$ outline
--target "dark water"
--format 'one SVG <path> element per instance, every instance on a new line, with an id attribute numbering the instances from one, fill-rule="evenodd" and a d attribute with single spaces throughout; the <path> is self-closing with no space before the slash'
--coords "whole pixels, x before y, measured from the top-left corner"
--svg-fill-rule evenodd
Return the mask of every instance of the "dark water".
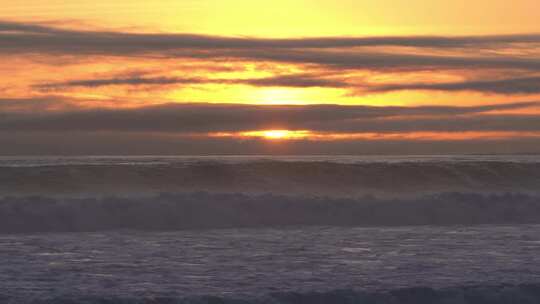
<path id="1" fill-rule="evenodd" d="M 415 157 L 352 157 L 270 158 L 266 157 L 178 158 L 147 157 L 139 158 L 104 157 L 99 158 L 0 158 L 0 303 L 351 303 L 540 303 L 540 158 L 533 156 L 459 156 L 445 157 L 419 156 Z"/>
<path id="2" fill-rule="evenodd" d="M 161 233 L 127 232 L 9 235 L 0 236 L 0 276 L 2 283 L 1 293 L 15 304 L 34 299 L 58 299 L 107 298 L 111 299 L 192 298 L 211 295 L 228 299 L 260 299 L 276 293 L 292 293 L 329 292 L 337 290 L 372 292 L 394 291 L 400 288 L 425 287 L 440 289 L 449 287 L 478 285 L 523 284 L 540 281 L 540 226 L 519 226 L 435 227 L 381 228 L 346 228 L 324 227 L 280 229 L 236 229 Z"/>

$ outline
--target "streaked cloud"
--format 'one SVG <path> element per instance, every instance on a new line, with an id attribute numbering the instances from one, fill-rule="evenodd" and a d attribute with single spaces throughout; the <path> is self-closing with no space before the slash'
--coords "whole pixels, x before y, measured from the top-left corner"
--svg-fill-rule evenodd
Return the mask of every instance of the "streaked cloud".
<path id="1" fill-rule="evenodd" d="M 363 47 L 412 47 L 426 49 L 470 50 L 503 48 L 513 44 L 540 44 L 540 35 L 469 36 L 459 37 L 429 37 L 425 36 L 352 38 L 347 37 L 278 39 L 242 38 L 197 35 L 187 34 L 157 34 L 93 31 L 68 30 L 33 24 L 6 22 L 0 22 L 0 52 L 10 53 L 85 55 L 126 56 L 138 56 L 147 55 L 182 58 L 223 58 L 243 60 L 255 60 L 324 65 L 336 68 L 377 70 L 392 69 L 426 69 L 485 68 L 540 70 L 540 57 L 532 56 L 528 57 L 504 55 L 496 55 L 482 56 L 477 54 L 469 55 L 465 51 L 450 55 L 436 54 L 412 54 L 405 52 L 375 52 L 363 49 Z"/>
<path id="2" fill-rule="evenodd" d="M 475 80 L 459 82 L 445 83 L 420 83 L 388 84 L 379 86 L 375 86 L 367 88 L 367 91 L 372 92 L 387 92 L 407 90 L 443 91 L 451 92 L 456 91 L 472 91 L 486 93 L 501 94 L 505 94 L 509 95 L 514 94 L 536 94 L 540 93 L 540 76 L 536 76 L 532 77 L 524 77 L 503 79 L 487 80 Z"/>
<path id="3" fill-rule="evenodd" d="M 136 132 L 189 133 L 198 133 L 232 131 L 273 130 L 285 129 L 296 130 L 309 130 L 325 132 L 381 132 L 440 131 L 540 131 L 540 115 L 492 115 L 476 116 L 472 114 L 483 114 L 495 111 L 514 110 L 540 106 L 538 102 L 517 103 L 468 107 L 453 106 L 386 107 L 321 105 L 295 106 L 290 105 L 268 106 L 230 104 L 168 104 L 127 109 L 68 110 L 49 113 L 21 112 L 6 114 L 0 122 L 0 131 L 50 131 L 59 132 L 67 130 L 75 131 Z"/>
<path id="4" fill-rule="evenodd" d="M 348 79 L 316 74 L 303 73 L 299 74 L 280 75 L 269 77 L 242 79 L 211 78 L 197 77 L 190 78 L 176 77 L 121 77 L 74 80 L 65 82 L 37 84 L 32 87 L 42 90 L 60 90 L 70 88 L 98 88 L 108 86 L 152 86 L 217 84 L 238 85 L 248 85 L 258 87 L 325 88 L 341 88 L 353 91 L 360 95 L 368 93 L 383 93 L 399 91 L 441 91 L 448 92 L 467 91 L 492 94 L 515 95 L 540 94 L 540 76 L 482 80 L 472 80 L 456 82 L 431 83 L 427 82 L 419 83 L 394 83 L 379 85 L 356 79 Z"/>
<path id="5" fill-rule="evenodd" d="M 332 79 L 306 74 L 296 74 L 292 75 L 280 75 L 271 77 L 246 79 L 204 78 L 200 77 L 196 78 L 168 77 L 133 77 L 75 80 L 66 82 L 39 84 L 33 87 L 44 90 L 55 90 L 73 87 L 78 87 L 95 88 L 107 86 L 155 86 L 178 85 L 215 84 L 240 84 L 261 87 L 295 87 L 299 88 L 316 87 L 324 87 L 339 88 L 352 86 L 344 80 Z"/>
<path id="6" fill-rule="evenodd" d="M 416 140 L 396 136 L 382 140 L 376 139 L 324 141 L 298 140 L 285 143 L 270 143 L 266 140 L 257 138 L 249 139 L 194 137 L 184 137 L 171 134 L 152 133 L 85 132 L 75 131 L 53 132 L 16 132 L 10 131 L 6 132 L 0 131 L 0 143 L 3 155 L 163 155 L 245 155 L 254 154 L 261 155 L 276 154 L 289 155 L 293 154 L 316 155 L 347 155 L 370 154 L 378 155 L 385 154 L 427 154 L 500 153 L 540 153 L 539 137 L 494 137 L 467 139 L 456 139 L 436 138 L 436 134 L 429 140 Z"/>
<path id="7" fill-rule="evenodd" d="M 132 33 L 105 31 L 89 31 L 61 29 L 39 24 L 0 21 L 0 36 L 8 42 L 1 47 L 5 49 L 21 47 L 23 49 L 30 43 L 39 43 L 40 50 L 62 51 L 61 46 L 67 52 L 76 50 L 101 53 L 98 48 L 103 47 L 105 51 L 126 51 L 127 53 L 153 50 L 171 50 L 185 48 L 219 49 L 248 48 L 343 48 L 371 46 L 395 46 L 433 48 L 454 48 L 486 46 L 491 46 L 499 44 L 524 43 L 540 43 L 540 35 L 536 34 L 477 36 L 456 36 L 452 37 L 438 36 L 396 36 L 374 37 L 331 37 L 309 38 L 272 39 L 235 37 L 229 37 L 189 34 L 162 34 Z"/>

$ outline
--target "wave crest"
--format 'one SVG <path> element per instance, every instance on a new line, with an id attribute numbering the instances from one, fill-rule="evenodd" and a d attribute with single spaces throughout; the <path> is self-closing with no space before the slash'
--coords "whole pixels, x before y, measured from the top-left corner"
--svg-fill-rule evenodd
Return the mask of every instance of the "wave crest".
<path id="1" fill-rule="evenodd" d="M 325 195 L 337 197 L 371 195 L 390 197 L 416 196 L 422 194 L 449 192 L 521 192 L 538 193 L 540 188 L 540 162 L 532 163 L 486 161 L 456 162 L 435 161 L 425 162 L 408 162 L 386 163 L 382 162 L 362 163 L 256 161 L 234 163 L 203 161 L 165 164 L 144 164 L 129 166 L 109 164 L 96 166 L 84 165 L 51 166 L 35 167 L 0 167 L 0 195 L 68 195 L 93 193 L 110 194 L 123 194 L 196 191 L 260 193 L 311 195 Z"/>

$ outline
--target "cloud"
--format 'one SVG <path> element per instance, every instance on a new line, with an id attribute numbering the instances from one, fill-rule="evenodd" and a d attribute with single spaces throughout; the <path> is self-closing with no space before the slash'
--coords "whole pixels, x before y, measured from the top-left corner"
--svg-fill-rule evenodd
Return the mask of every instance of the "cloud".
<path id="1" fill-rule="evenodd" d="M 191 78 L 175 77 L 117 77 L 98 79 L 87 79 L 56 83 L 48 83 L 35 85 L 34 87 L 43 90 L 50 90 L 63 89 L 73 87 L 79 87 L 94 88 L 108 86 L 147 86 L 186 85 L 209 84 L 240 84 L 261 87 L 293 87 L 297 88 L 318 87 L 326 87 L 339 88 L 351 86 L 350 84 L 342 80 L 328 79 L 317 75 L 301 74 L 295 74 L 291 75 L 281 75 L 272 77 L 245 79 L 222 79 L 195 77 Z"/>
<path id="2" fill-rule="evenodd" d="M 301 64 L 311 64 L 322 65 L 337 69 L 380 70 L 409 70 L 413 71 L 447 69 L 516 69 L 532 71 L 536 71 L 540 70 L 540 58 L 532 57 L 527 58 L 497 55 L 491 56 L 472 56 L 411 54 L 389 53 L 377 53 L 362 51 L 354 52 L 346 51 L 342 51 L 284 50 L 277 51 L 273 50 L 263 50 L 243 51 L 234 50 L 225 52 L 221 55 L 245 59 L 274 61 Z"/>
<path id="3" fill-rule="evenodd" d="M 74 101 L 63 97 L 53 96 L 42 96 L 44 97 L 14 98 L 0 98 L 0 117 L 8 117 L 14 113 L 22 112 L 26 113 L 31 112 L 38 112 L 43 113 L 44 111 L 55 110 L 72 110 L 77 108 Z"/>
<path id="4" fill-rule="evenodd" d="M 41 89 L 57 89 L 73 87 L 83 87 L 94 88 L 106 86 L 125 85 L 133 86 L 152 85 L 165 85 L 188 84 L 198 84 L 211 82 L 211 80 L 202 78 L 190 78 L 168 77 L 127 77 L 123 78 L 116 78 L 94 79 L 75 80 L 66 82 L 56 83 L 51 83 L 35 85 L 34 87 Z"/>
<path id="5" fill-rule="evenodd" d="M 507 115 L 501 114 L 491 115 L 476 115 L 410 118 L 412 117 L 407 117 L 395 119 L 361 119 L 341 121 L 336 123 L 319 122 L 313 123 L 306 123 L 305 128 L 312 130 L 319 130 L 327 132 L 344 133 L 398 133 L 421 132 L 530 132 L 535 132 L 540 131 L 540 115 L 533 115 L 521 114 Z"/>
<path id="6" fill-rule="evenodd" d="M 196 77 L 192 78 L 172 77 L 115 77 L 99 79 L 92 79 L 74 80 L 66 82 L 38 84 L 32 87 L 46 91 L 78 87 L 95 88 L 107 86 L 156 86 L 179 85 L 220 84 L 239 84 L 260 87 L 281 87 L 304 88 L 316 87 L 333 88 L 344 88 L 354 90 L 360 95 L 367 93 L 382 93 L 409 90 L 444 91 L 448 92 L 461 91 L 470 91 L 484 93 L 509 95 L 518 94 L 540 94 L 540 76 L 490 80 L 473 80 L 460 82 L 438 83 L 413 83 L 377 85 L 366 83 L 358 84 L 350 80 L 328 77 L 325 75 L 304 73 L 300 74 L 280 75 L 271 77 L 244 79 L 223 79 Z"/>
<path id="7" fill-rule="evenodd" d="M 83 132 L 4 132 L 0 131 L 0 155 L 159 155 L 268 155 L 273 154 L 290 155 L 295 154 L 318 155 L 352 155 L 371 154 L 375 155 L 388 154 L 437 154 L 492 153 L 540 153 L 540 146 L 537 138 L 478 139 L 471 140 L 407 140 L 399 139 L 377 140 L 353 140 L 331 141 L 326 142 L 303 140 L 288 142 L 284 144 L 270 144 L 264 140 L 258 139 L 236 140 L 232 138 L 185 138 L 152 133 Z"/>
<path id="8" fill-rule="evenodd" d="M 343 88 L 351 86 L 351 84 L 344 80 L 327 78 L 321 77 L 320 75 L 298 74 L 296 75 L 283 75 L 272 77 L 255 79 L 239 80 L 238 83 L 248 84 L 248 85 L 265 87 L 267 86 L 290 87 L 297 87 L 301 88 L 312 87 L 322 87 L 339 88 Z"/>
<path id="9" fill-rule="evenodd" d="M 459 48 L 471 46 L 491 46 L 497 44 L 530 43 L 540 43 L 540 34 L 476 36 L 393 36 L 371 37 L 330 37 L 270 39 L 243 37 L 228 37 L 192 34 L 132 33 L 108 31 L 89 31 L 62 29 L 31 23 L 0 21 L 0 35 L 7 40 L 4 48 L 26 46 L 29 41 L 41 42 L 40 47 L 52 49 L 62 47 L 68 47 L 68 50 L 85 48 L 97 50 L 98 46 L 110 46 L 109 50 L 116 49 L 126 51 L 130 50 L 135 51 L 154 49 L 207 48 L 219 49 L 246 48 L 343 48 L 373 46 L 394 46 L 440 48 Z M 74 46 L 75 42 L 82 43 Z"/>
<path id="10" fill-rule="evenodd" d="M 367 37 L 361 38 L 347 37 L 279 39 L 241 38 L 183 34 L 155 34 L 95 31 L 83 31 L 59 29 L 40 25 L 8 22 L 0 22 L 0 52 L 7 54 L 40 54 L 131 56 L 153 55 L 174 58 L 252 60 L 324 65 L 336 68 L 377 70 L 390 69 L 409 69 L 413 70 L 432 69 L 469 69 L 480 68 L 540 70 L 540 58 L 533 56 L 524 57 L 505 55 L 478 55 L 478 50 L 483 48 L 494 49 L 511 46 L 513 44 L 540 44 L 540 35 L 469 36 L 459 37 L 435 37 L 421 36 L 399 37 Z M 430 49 L 463 49 L 467 51 L 449 55 L 420 54 L 400 53 L 395 50 L 391 53 L 367 51 L 357 47 L 388 47 L 386 46 L 411 47 Z M 463 55 L 472 53 L 477 55 Z"/>
<path id="11" fill-rule="evenodd" d="M 519 103 L 466 107 L 431 106 L 411 107 L 390 107 L 319 105 L 300 106 L 286 105 L 261 106 L 257 105 L 223 104 L 168 104 L 130 109 L 121 109 L 82 110 L 47 113 L 21 112 L 6 114 L 0 122 L 0 131 L 39 131 L 62 132 L 68 131 L 101 132 L 151 132 L 184 134 L 214 132 L 230 132 L 269 129 L 306 129 L 324 132 L 344 131 L 351 132 L 383 132 L 404 130 L 417 131 L 522 130 L 540 130 L 540 116 L 523 116 L 510 120 L 511 116 L 487 116 L 483 118 L 474 117 L 470 118 L 459 116 L 485 113 L 498 110 L 511 110 L 539 106 L 538 102 Z"/>
<path id="12" fill-rule="evenodd" d="M 533 77 L 527 77 L 503 79 L 491 80 L 477 80 L 460 82 L 442 83 L 423 83 L 401 84 L 393 84 L 369 87 L 366 91 L 371 92 L 387 92 L 408 90 L 445 91 L 449 92 L 456 91 L 472 91 L 485 93 L 504 94 L 536 94 L 540 93 L 540 76 L 535 76 Z"/>

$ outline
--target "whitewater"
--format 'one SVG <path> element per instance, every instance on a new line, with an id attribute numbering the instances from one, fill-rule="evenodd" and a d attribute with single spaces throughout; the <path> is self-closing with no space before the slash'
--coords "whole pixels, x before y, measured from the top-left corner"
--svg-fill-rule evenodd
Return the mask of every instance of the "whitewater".
<path id="1" fill-rule="evenodd" d="M 385 303 L 540 303 L 540 155 L 455 155 L 451 156 L 205 156 L 166 157 L 160 156 L 130 157 L 0 157 L 0 303 Z"/>

